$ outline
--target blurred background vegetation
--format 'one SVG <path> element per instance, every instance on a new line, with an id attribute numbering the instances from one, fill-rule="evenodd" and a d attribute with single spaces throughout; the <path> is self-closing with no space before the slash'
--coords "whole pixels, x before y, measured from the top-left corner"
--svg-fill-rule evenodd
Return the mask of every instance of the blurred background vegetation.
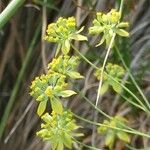
<path id="1" fill-rule="evenodd" d="M 47 63 L 51 61 L 54 56 L 55 44 L 50 44 L 44 41 L 43 38 L 47 25 L 52 22 L 56 21 L 58 17 L 62 16 L 64 17 L 75 16 L 77 21 L 77 27 L 86 26 L 83 34 L 88 34 L 88 27 L 91 26 L 93 18 L 97 11 L 109 12 L 111 8 L 118 8 L 121 0 L 26 0 L 16 11 L 12 18 L 0 29 L 0 140 L 0 150 L 34 150 L 49 150 L 51 145 L 47 142 L 44 142 L 36 136 L 36 132 L 40 126 L 40 120 L 36 113 L 37 104 L 29 95 L 29 87 L 34 77 L 41 74 L 46 71 Z M 124 59 L 147 98 L 150 100 L 150 0 L 125 0 L 123 14 L 124 20 L 129 21 L 130 23 L 130 38 L 117 39 L 120 51 Z M 149 133 L 150 131 L 149 117 L 144 113 L 134 108 L 111 90 L 101 98 L 99 107 L 110 115 L 120 114 L 127 118 L 132 126 L 140 131 Z M 93 76 L 93 68 L 83 61 L 82 62 L 78 70 L 85 76 L 85 80 L 81 80 L 74 83 L 74 86 L 81 90 L 94 104 L 96 98 L 96 94 L 98 83 Z M 76 42 L 74 43 L 78 48 L 89 60 L 98 65 L 102 64 L 106 52 L 103 46 L 96 48 L 93 46 L 99 39 L 94 36 L 90 36 L 88 42 Z M 77 95 L 68 101 L 63 102 L 74 112 L 88 119 L 93 120 L 94 110 L 81 96 Z M 103 147 L 104 142 L 103 141 L 104 137 L 96 134 L 92 134 L 94 127 L 91 125 L 78 120 L 78 123 L 84 127 L 83 131 L 85 135 L 81 140 L 81 142 L 91 145 L 97 145 L 97 147 Z M 137 136 L 132 136 L 131 142 L 133 147 L 141 148 L 150 146 L 150 140 Z M 109 62 L 122 64 L 121 63 L 120 59 L 113 49 L 109 57 Z M 0 0 L 0 12 L 2 12 L 10 2 L 9 0 Z M 121 150 L 125 149 L 124 144 L 118 141 L 115 150 Z M 129 89 L 138 96 L 139 94 L 132 84 L 128 84 Z M 104 117 L 98 114 L 97 118 L 98 122 L 103 122 Z M 130 80 L 127 73 L 125 79 Z"/>

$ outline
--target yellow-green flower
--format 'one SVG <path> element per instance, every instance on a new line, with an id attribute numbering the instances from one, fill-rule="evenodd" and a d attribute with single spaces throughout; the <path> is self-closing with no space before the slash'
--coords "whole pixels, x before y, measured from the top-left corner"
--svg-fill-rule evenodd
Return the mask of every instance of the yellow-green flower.
<path id="1" fill-rule="evenodd" d="M 112 87 L 117 93 L 121 93 L 122 89 L 122 87 L 117 83 L 118 82 L 120 82 L 121 81 L 123 76 L 124 76 L 125 72 L 124 68 L 116 64 L 108 63 L 105 68 L 106 68 L 103 76 L 103 84 L 101 88 L 100 94 L 102 95 L 108 90 L 109 86 L 113 86 Z M 99 81 L 100 79 L 101 71 L 101 67 L 98 71 L 97 69 L 94 74 Z M 108 75 L 109 75 L 114 79 L 113 81 Z M 117 81 L 116 83 L 114 80 L 115 80 Z"/>
<path id="2" fill-rule="evenodd" d="M 102 44 L 106 41 L 106 46 L 108 46 L 109 45 L 113 35 L 115 33 L 121 36 L 128 37 L 129 35 L 129 33 L 123 29 L 121 29 L 129 26 L 128 22 L 120 22 L 121 15 L 119 11 L 118 13 L 115 9 L 112 9 L 111 11 L 106 14 L 99 12 L 96 14 L 96 19 L 93 20 L 93 26 L 89 28 L 89 33 L 92 34 L 101 34 L 102 32 L 102 37 L 100 41 L 96 46 L 100 46 Z"/>
<path id="3" fill-rule="evenodd" d="M 109 147 L 110 150 L 113 149 L 114 144 L 116 139 L 117 138 L 127 143 L 131 142 L 130 141 L 130 138 L 128 134 L 125 132 L 121 131 L 121 129 L 123 129 L 123 127 L 127 122 L 128 121 L 124 118 L 120 116 L 115 116 L 115 117 L 110 120 L 111 121 L 105 120 L 104 119 L 103 125 L 107 125 L 105 126 L 100 126 L 98 129 L 98 133 L 103 135 L 104 133 L 106 136 L 105 141 L 105 145 Z M 120 130 L 115 129 L 114 130 L 113 127 L 116 128 L 114 127 L 121 128 Z M 106 126 L 111 126 L 109 127 L 108 127 Z M 110 127 L 111 127 L 112 127 L 111 129 Z"/>
<path id="4" fill-rule="evenodd" d="M 50 115 L 47 113 L 42 116 L 42 120 L 45 122 L 41 124 L 41 130 L 37 132 L 37 135 L 43 139 L 44 140 L 50 141 L 52 145 L 52 149 L 55 150 L 64 150 L 64 146 L 65 146 L 70 149 L 72 149 L 73 137 L 77 136 L 81 136 L 84 134 L 76 133 L 73 131 L 77 129 L 81 126 L 76 125 L 75 121 L 73 118 L 72 114 L 68 111 L 63 111 L 63 113 L 62 114 L 58 114 L 53 111 L 51 115 Z"/>
<path id="5" fill-rule="evenodd" d="M 83 78 L 83 76 L 79 75 L 81 74 L 77 72 L 77 67 L 79 63 L 79 58 L 75 56 L 69 57 L 71 56 L 65 55 L 64 56 L 62 55 L 57 58 L 54 58 L 52 62 L 48 64 L 48 74 L 50 74 L 54 72 L 56 72 L 62 74 L 71 78 L 76 79 Z"/>
<path id="6" fill-rule="evenodd" d="M 70 42 L 73 40 L 82 41 L 87 40 L 87 37 L 83 36 L 84 35 L 78 34 L 85 28 L 83 27 L 78 31 L 76 28 L 76 24 L 75 19 L 74 17 L 70 17 L 66 19 L 61 17 L 55 22 L 57 23 L 52 23 L 48 25 L 47 34 L 45 37 L 45 41 L 46 39 L 47 41 L 57 43 L 58 45 L 56 53 L 56 55 L 58 54 L 61 49 L 63 53 L 66 54 L 70 51 Z"/>
<path id="7" fill-rule="evenodd" d="M 59 98 L 62 97 L 68 97 L 74 94 L 77 94 L 74 91 L 70 90 L 66 90 L 67 86 L 67 83 L 65 83 L 65 76 L 58 73 L 52 73 L 54 74 L 42 75 L 40 77 L 36 77 L 34 81 L 32 83 L 30 87 L 31 91 L 30 93 L 36 100 L 40 102 L 38 108 L 37 112 L 40 117 L 44 112 L 45 111 L 48 100 L 50 100 L 51 104 L 53 110 L 58 113 L 62 113 L 63 109 L 62 105 Z"/>

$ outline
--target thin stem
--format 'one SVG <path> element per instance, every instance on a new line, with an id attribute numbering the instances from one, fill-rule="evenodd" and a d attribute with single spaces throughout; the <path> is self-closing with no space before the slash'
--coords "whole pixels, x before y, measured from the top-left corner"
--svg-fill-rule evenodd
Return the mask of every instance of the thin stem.
<path id="1" fill-rule="evenodd" d="M 84 147 L 88 148 L 92 150 L 101 150 L 101 149 L 90 146 L 86 144 L 82 143 L 78 141 L 74 138 L 73 138 L 75 142 L 83 146 Z"/>
<path id="2" fill-rule="evenodd" d="M 84 118 L 73 113 L 72 113 L 75 117 L 81 120 L 94 125 L 99 126 L 105 127 L 120 131 L 127 132 L 128 133 L 137 135 L 145 137 L 150 138 L 150 135 L 137 131 L 133 129 L 131 130 L 129 130 L 121 128 L 115 127 L 108 125 L 95 122 L 94 122 L 90 120 L 88 120 Z"/>
<path id="3" fill-rule="evenodd" d="M 95 105 L 81 92 L 78 89 L 76 89 L 77 91 L 83 99 L 83 98 L 94 108 L 101 114 L 108 118 L 108 119 L 112 120 L 113 118 L 105 113 L 105 112 L 102 111 L 101 109 L 99 109 L 98 107 L 95 107 Z M 146 111 L 144 108 L 139 105 L 135 103 L 135 106 L 143 110 L 143 111 Z M 123 126 L 128 129 L 132 130 L 132 131 L 136 131 L 130 127 L 126 126 L 126 125 L 122 124 L 122 126 Z M 121 95 L 123 98 L 126 99 L 127 101 L 129 101 L 128 98 L 125 97 L 125 96 Z M 132 103 L 132 101 L 129 102 Z M 133 102 L 134 103 L 134 102 Z M 133 104 L 134 105 L 134 104 Z"/>
<path id="4" fill-rule="evenodd" d="M 77 89 L 76 89 L 80 96 L 85 99 L 88 103 L 100 113 L 109 119 L 112 119 L 112 117 L 108 115 L 100 109 L 97 107 L 95 107 L 95 106 L 84 94 Z"/>
<path id="5" fill-rule="evenodd" d="M 109 54 L 111 49 L 113 45 L 116 34 L 117 33 L 113 33 L 113 35 L 110 42 L 106 55 L 104 59 L 104 60 L 101 71 L 99 84 L 97 96 L 96 101 L 96 105 L 95 106 L 99 105 L 98 104 L 99 99 L 100 97 L 100 93 L 102 85 L 103 79 L 104 70 Z M 121 0 L 120 8 L 119 11 L 121 15 L 122 13 L 124 0 Z"/>
<path id="6" fill-rule="evenodd" d="M 76 52 L 88 63 L 94 68 L 96 69 L 100 69 L 99 68 L 87 59 L 83 54 L 79 52 L 77 48 L 72 44 L 71 45 L 71 46 L 75 51 Z"/>
<path id="7" fill-rule="evenodd" d="M 24 2 L 26 0 L 12 0 L 0 15 L 0 31 L 2 28 L 10 19 L 15 13 L 18 9 Z"/>
<path id="8" fill-rule="evenodd" d="M 139 104 L 145 109 L 142 109 L 146 111 L 144 112 L 147 112 L 149 115 L 150 113 L 145 106 L 138 98 L 139 97 L 135 97 L 137 96 L 133 94 L 135 93 L 133 93 L 127 88 L 122 84 L 120 83 L 116 80 L 110 75 L 105 72 L 104 72 L 107 76 L 118 84 L 126 91 L 133 97 L 135 98 L 133 99 L 136 99 Z M 100 70 L 100 68 L 99 68 L 91 62 L 81 53 L 74 47 L 76 46 L 71 45 L 72 47 L 80 56 L 82 58 L 94 68 Z M 97 108 L 96 105 L 95 108 Z"/>
<path id="9" fill-rule="evenodd" d="M 147 105 L 150 110 L 150 104 L 145 96 L 142 91 L 139 87 L 134 78 L 127 66 L 120 53 L 120 51 L 119 51 L 117 46 L 115 44 L 115 48 L 124 66 L 126 70 L 127 70 L 130 77 L 133 83 L 143 98 L 143 99 Z"/>
<path id="10" fill-rule="evenodd" d="M 146 108 L 144 108 L 131 100 L 125 96 L 124 95 L 120 95 L 121 97 L 125 99 L 125 100 L 133 105 L 138 108 L 146 112 L 148 112 L 144 109 Z"/>
<path id="11" fill-rule="evenodd" d="M 99 84 L 97 96 L 96 101 L 96 105 L 94 106 L 97 106 L 100 96 L 100 93 L 102 85 L 103 78 L 104 70 L 108 57 L 113 44 L 116 34 L 115 32 L 113 35 L 110 43 L 105 57 L 104 60 L 101 71 Z"/>
<path id="12" fill-rule="evenodd" d="M 121 0 L 121 2 L 119 10 L 120 14 L 122 14 L 123 8 L 124 0 Z"/>
<path id="13" fill-rule="evenodd" d="M 135 100 L 140 104 L 141 104 L 141 105 L 145 110 L 149 115 L 150 113 L 148 109 L 147 111 L 147 108 L 145 106 L 138 97 L 135 96 L 134 93 L 133 93 L 126 87 L 122 84 L 120 83 L 111 76 L 108 74 L 107 75 L 107 76 L 118 84 L 121 85 L 122 88 L 126 91 L 133 97 L 134 97 Z"/>

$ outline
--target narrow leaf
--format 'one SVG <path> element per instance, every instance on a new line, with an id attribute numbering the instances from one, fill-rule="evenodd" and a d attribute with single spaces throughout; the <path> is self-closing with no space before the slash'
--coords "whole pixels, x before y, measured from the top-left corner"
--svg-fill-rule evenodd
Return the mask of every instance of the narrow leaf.
<path id="1" fill-rule="evenodd" d="M 130 138 L 128 134 L 124 132 L 121 132 L 121 131 L 117 133 L 117 135 L 119 139 L 128 143 L 130 142 Z"/>
<path id="2" fill-rule="evenodd" d="M 60 96 L 65 97 L 63 98 L 68 97 L 69 97 L 77 93 L 71 90 L 66 90 L 61 92 L 60 91 Z"/>
<path id="3" fill-rule="evenodd" d="M 41 101 L 39 104 L 37 112 L 37 113 L 40 117 L 44 112 L 46 108 L 47 101 Z"/>
<path id="4" fill-rule="evenodd" d="M 120 35 L 121 36 L 128 37 L 129 35 L 130 34 L 126 31 L 122 29 L 116 29 L 116 33 Z"/>
<path id="5" fill-rule="evenodd" d="M 62 51 L 64 54 L 68 54 L 68 53 L 70 50 L 70 44 L 69 40 L 65 40 L 62 45 Z"/>
<path id="6" fill-rule="evenodd" d="M 105 140 L 105 145 L 109 147 L 111 150 L 113 147 L 115 139 L 115 135 L 114 135 L 113 131 L 112 131 L 108 132 L 108 133 Z"/>
<path id="7" fill-rule="evenodd" d="M 72 35 L 71 39 L 73 39 L 79 41 L 87 41 L 88 40 L 87 37 L 80 34 L 75 34 L 73 35 Z"/>
<path id="8" fill-rule="evenodd" d="M 106 82 L 104 82 L 102 86 L 100 91 L 100 95 L 104 95 L 107 91 L 109 87 L 109 84 Z"/>
<path id="9" fill-rule="evenodd" d="M 96 46 L 97 47 L 103 44 L 105 40 L 105 36 L 104 35 L 100 41 Z"/>
<path id="10" fill-rule="evenodd" d="M 57 150 L 64 150 L 64 146 L 62 141 L 59 141 L 57 148 Z"/>
<path id="11" fill-rule="evenodd" d="M 68 74 L 71 78 L 76 79 L 84 78 L 84 76 L 80 75 L 80 73 L 73 71 L 69 71 Z"/>
<path id="12" fill-rule="evenodd" d="M 63 107 L 60 101 L 61 100 L 54 98 L 56 99 L 52 99 L 50 100 L 51 102 L 51 106 L 54 112 L 59 113 L 57 114 L 61 114 L 63 111 Z"/>
<path id="13" fill-rule="evenodd" d="M 120 94 L 122 92 L 122 88 L 121 85 L 113 81 L 112 83 L 111 81 L 111 84 L 114 90 L 115 91 Z"/>

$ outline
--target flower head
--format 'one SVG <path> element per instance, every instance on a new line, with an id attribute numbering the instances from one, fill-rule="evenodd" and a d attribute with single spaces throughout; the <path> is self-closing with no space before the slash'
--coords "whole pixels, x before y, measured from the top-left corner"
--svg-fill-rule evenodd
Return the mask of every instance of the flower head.
<path id="1" fill-rule="evenodd" d="M 59 97 L 68 97 L 74 94 L 77 94 L 74 91 L 70 90 L 66 90 L 67 86 L 67 83 L 65 83 L 65 76 L 58 73 L 52 73 L 54 74 L 42 75 L 40 77 L 36 77 L 34 81 L 32 83 L 30 87 L 31 91 L 30 93 L 36 100 L 40 102 L 37 112 L 40 117 L 44 112 L 46 108 L 47 101 L 50 100 L 51 104 L 53 110 L 58 113 L 62 113 L 63 109 L 62 105 L 59 99 Z"/>
<path id="2" fill-rule="evenodd" d="M 89 28 L 89 33 L 92 34 L 101 34 L 102 32 L 103 36 L 102 34 L 102 39 L 100 41 L 96 46 L 100 46 L 102 44 L 106 41 L 106 43 L 107 47 L 110 43 L 112 37 L 114 33 L 118 34 L 118 35 L 126 37 L 129 36 L 129 33 L 123 29 L 121 28 L 127 27 L 129 26 L 128 22 L 120 22 L 121 15 L 119 11 L 118 13 L 115 9 L 112 9 L 111 11 L 106 14 L 104 14 L 100 12 L 99 11 L 96 15 L 96 19 L 93 20 L 93 26 Z"/>
<path id="3" fill-rule="evenodd" d="M 74 131 L 75 130 L 79 128 L 81 126 L 77 126 L 74 119 L 73 118 L 72 114 L 68 111 L 63 111 L 63 113 L 62 114 L 58 114 L 53 111 L 51 115 L 50 115 L 47 113 L 42 116 L 42 120 L 46 123 L 42 123 L 41 126 L 42 129 L 41 130 L 37 132 L 37 135 L 45 140 L 46 140 L 50 141 L 52 145 L 52 149 L 55 150 L 63 150 L 65 145 L 67 147 L 70 149 L 72 148 L 73 138 L 76 135 L 80 136 L 83 134 L 75 134 Z"/>
<path id="4" fill-rule="evenodd" d="M 48 73 L 57 72 L 66 76 L 70 76 L 68 77 L 75 79 L 83 78 L 83 76 L 79 75 L 81 74 L 76 71 L 77 69 L 77 67 L 79 63 L 79 58 L 75 56 L 69 57 L 71 56 L 65 55 L 64 56 L 62 55 L 57 58 L 54 58 L 52 62 L 48 64 Z"/>
<path id="5" fill-rule="evenodd" d="M 106 67 L 103 77 L 103 83 L 100 93 L 102 95 L 108 90 L 109 86 L 113 86 L 112 87 L 117 93 L 121 93 L 122 91 L 122 87 L 117 83 L 118 82 L 120 82 L 121 81 L 123 76 L 124 76 L 125 72 L 124 68 L 116 64 L 108 63 L 106 66 Z M 101 67 L 99 70 L 96 70 L 94 75 L 95 75 L 98 80 L 100 80 L 101 71 Z M 112 78 L 115 79 L 113 81 L 112 79 Z M 116 82 L 114 81 L 115 80 L 118 81 Z M 111 78 L 109 76 L 113 77 Z"/>
<path id="6" fill-rule="evenodd" d="M 109 121 L 108 120 L 104 120 L 103 125 L 105 126 L 100 126 L 98 129 L 98 133 L 101 134 L 105 134 L 106 136 L 105 141 L 105 145 L 109 147 L 111 149 L 112 149 L 116 138 L 117 138 L 127 143 L 131 142 L 130 141 L 130 138 L 128 134 L 127 133 L 120 130 L 114 129 L 112 128 L 123 128 L 123 127 L 127 122 L 128 121 L 124 118 L 120 116 L 116 116 Z"/>
<path id="7" fill-rule="evenodd" d="M 46 39 L 47 41 L 57 43 L 58 45 L 56 53 L 56 56 L 59 52 L 61 48 L 63 50 L 61 51 L 65 54 L 67 54 L 70 50 L 70 44 L 71 40 L 76 40 L 80 41 L 87 40 L 87 37 L 83 36 L 84 35 L 78 34 L 84 29 L 83 27 L 78 31 L 76 28 L 76 24 L 75 19 L 74 17 L 70 17 L 67 19 L 61 17 L 55 22 L 57 23 L 52 23 L 48 25 L 47 34 L 45 37 L 45 41 Z"/>

